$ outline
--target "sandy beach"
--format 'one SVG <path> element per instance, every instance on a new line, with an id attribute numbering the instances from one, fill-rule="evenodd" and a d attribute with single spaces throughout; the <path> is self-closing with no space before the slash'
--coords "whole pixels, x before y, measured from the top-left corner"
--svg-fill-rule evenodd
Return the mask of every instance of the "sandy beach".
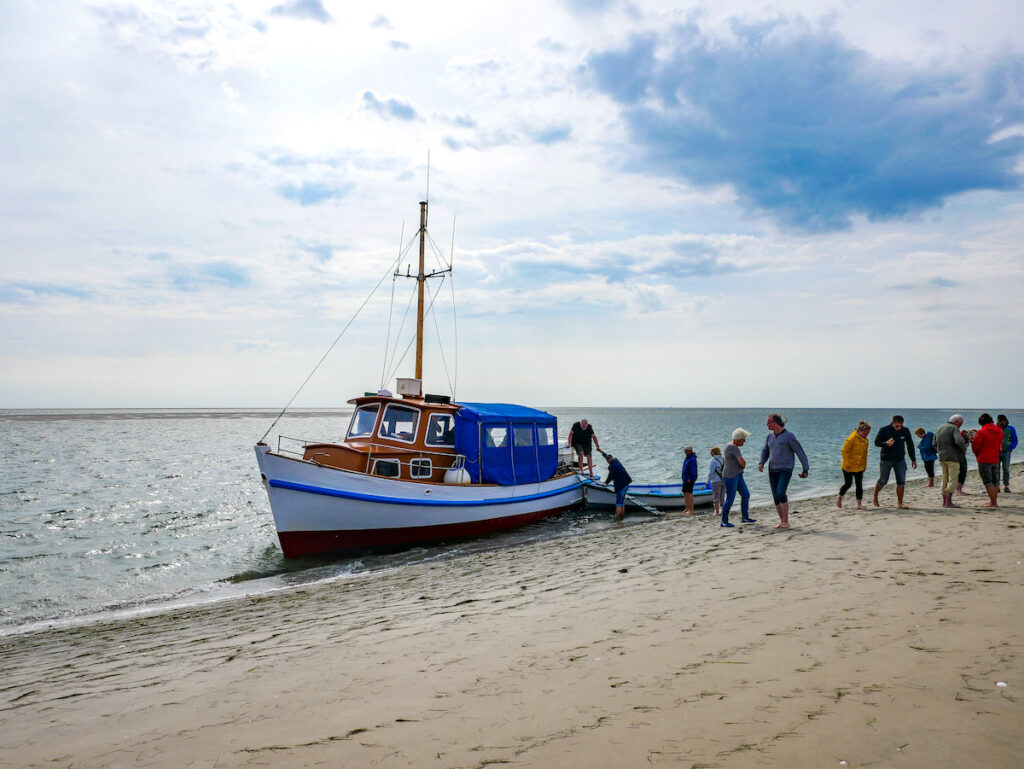
<path id="1" fill-rule="evenodd" d="M 430 767 L 483 767 L 490 764 L 538 767 L 859 767 L 1009 767 L 1024 764 L 1024 494 L 1001 495 L 1002 509 L 983 512 L 984 495 L 972 470 L 962 510 L 940 511 L 938 490 L 908 483 L 909 510 L 896 511 L 892 485 L 883 492 L 883 508 L 857 511 L 851 492 L 839 511 L 831 498 L 794 503 L 791 531 L 774 531 L 775 511 L 755 510 L 759 523 L 725 531 L 708 515 L 627 522 L 587 535 L 433 562 L 250 598 L 128 619 L 0 638 L 0 766 L 9 767 Z M 1024 489 L 1022 466 L 1016 465 L 1014 487 Z M 751 484 L 768 482 L 753 471 Z"/>

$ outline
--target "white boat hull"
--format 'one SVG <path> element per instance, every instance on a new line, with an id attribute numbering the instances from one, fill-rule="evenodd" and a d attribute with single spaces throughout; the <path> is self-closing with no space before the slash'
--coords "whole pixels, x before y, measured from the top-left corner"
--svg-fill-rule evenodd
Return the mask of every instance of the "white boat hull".
<path id="1" fill-rule="evenodd" d="M 662 511 L 685 510 L 685 498 L 680 484 L 631 484 L 627 491 L 628 495 L 650 506 Z M 598 508 L 615 507 L 615 495 L 614 490 L 601 484 L 589 482 L 586 485 L 586 499 L 588 506 Z M 714 503 L 711 487 L 703 483 L 695 484 L 693 495 L 695 507 L 705 506 Z M 627 500 L 625 508 L 638 508 Z"/>
<path id="2" fill-rule="evenodd" d="M 283 552 L 288 557 L 324 552 L 361 550 L 403 546 L 458 537 L 471 536 L 509 528 L 549 517 L 582 503 L 582 483 L 572 474 L 540 482 L 515 486 L 432 484 L 402 481 L 332 468 L 270 451 L 266 445 L 256 445 L 256 453 Z"/>

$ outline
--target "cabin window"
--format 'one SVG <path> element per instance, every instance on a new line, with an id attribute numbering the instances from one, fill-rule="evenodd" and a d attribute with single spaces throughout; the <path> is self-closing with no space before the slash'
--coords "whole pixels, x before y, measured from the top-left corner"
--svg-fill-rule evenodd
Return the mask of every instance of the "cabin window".
<path id="1" fill-rule="evenodd" d="M 360 407 L 354 412 L 348 433 L 348 438 L 366 437 L 372 435 L 374 426 L 379 410 L 379 404 L 373 404 Z"/>
<path id="2" fill-rule="evenodd" d="M 524 426 L 516 426 L 513 428 L 514 432 L 514 445 L 517 447 L 528 447 L 533 445 L 533 428 L 529 425 Z"/>
<path id="3" fill-rule="evenodd" d="M 409 442 L 413 442 L 415 438 L 419 419 L 419 411 L 405 406 L 390 404 L 385 410 L 378 433 L 379 437 Z"/>
<path id="4" fill-rule="evenodd" d="M 419 458 L 410 460 L 410 476 L 415 479 L 420 478 L 429 478 L 432 474 L 432 461 L 428 458 Z"/>
<path id="5" fill-rule="evenodd" d="M 547 446 L 554 445 L 555 441 L 554 434 L 554 428 L 549 426 L 547 427 L 538 426 L 538 446 Z"/>
<path id="6" fill-rule="evenodd" d="M 454 416 L 450 414 L 432 413 L 429 418 L 426 439 L 426 444 L 434 446 L 454 446 L 455 442 L 454 435 Z"/>
<path id="7" fill-rule="evenodd" d="M 499 427 L 495 426 L 486 428 L 485 433 L 485 446 L 489 448 L 498 448 L 507 446 L 508 428 L 503 426 Z"/>
<path id="8" fill-rule="evenodd" d="M 383 477 L 394 478 L 399 477 L 400 471 L 400 463 L 396 460 L 375 460 L 372 472 L 372 474 Z"/>

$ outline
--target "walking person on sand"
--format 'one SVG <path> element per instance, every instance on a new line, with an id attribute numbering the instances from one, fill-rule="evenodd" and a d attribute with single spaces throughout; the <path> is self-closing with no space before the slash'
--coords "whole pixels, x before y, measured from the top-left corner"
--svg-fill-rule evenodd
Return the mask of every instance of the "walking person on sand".
<path id="1" fill-rule="evenodd" d="M 918 448 L 928 479 L 927 488 L 935 487 L 935 471 L 934 466 L 937 459 L 937 454 L 934 448 L 934 433 L 928 432 L 922 427 L 918 427 L 914 432 L 915 436 L 919 439 Z"/>
<path id="2" fill-rule="evenodd" d="M 955 494 L 958 496 L 966 496 L 969 494 L 962 489 L 966 481 L 968 473 L 968 462 L 966 454 L 966 447 L 970 445 L 973 439 L 975 431 L 969 431 L 960 429 L 960 433 L 965 445 L 964 453 L 959 462 L 958 471 L 958 476 Z"/>
<path id="3" fill-rule="evenodd" d="M 934 446 L 937 453 L 942 473 L 941 490 L 943 508 L 960 508 L 951 500 L 956 490 L 961 461 L 965 461 L 966 443 L 960 429 L 965 419 L 959 414 L 953 414 L 947 422 L 937 428 L 935 432 Z"/>
<path id="4" fill-rule="evenodd" d="M 1008 419 L 1005 415 L 1001 414 L 997 416 L 996 423 L 1003 431 L 1003 441 L 999 455 L 1000 464 L 1002 472 L 1003 492 L 1010 493 L 1009 481 L 1010 473 L 1011 455 L 1018 445 L 1018 438 L 1015 428 L 1009 424 Z"/>
<path id="5" fill-rule="evenodd" d="M 724 496 L 724 483 L 723 479 L 724 463 L 720 447 L 716 446 L 710 450 L 711 458 L 709 468 L 709 472 L 706 483 L 712 489 L 712 495 L 716 516 L 721 516 L 721 508 Z"/>
<path id="6" fill-rule="evenodd" d="M 770 431 L 766 438 L 765 444 L 761 452 L 758 470 L 762 472 L 767 461 L 769 469 L 769 479 L 773 497 L 780 520 L 777 529 L 789 529 L 789 506 L 787 490 L 795 468 L 795 458 L 799 457 L 802 467 L 799 478 L 807 478 L 809 474 L 809 465 L 807 457 L 799 442 L 793 434 L 785 429 L 786 422 L 780 414 L 774 412 L 768 416 L 766 425 Z"/>
<path id="7" fill-rule="evenodd" d="M 1003 440 L 1003 432 L 988 413 L 983 413 L 978 420 L 980 428 L 974 436 L 972 442 L 972 449 L 977 458 L 979 475 L 989 497 L 989 503 L 982 507 L 996 508 L 999 489 L 999 453 Z"/>
<path id="8" fill-rule="evenodd" d="M 836 501 L 837 507 L 841 508 L 844 494 L 855 484 L 855 493 L 857 504 L 857 509 L 863 509 L 862 501 L 863 495 L 863 476 L 866 469 L 869 446 L 867 437 L 871 430 L 871 426 L 868 422 L 861 420 L 857 427 L 848 437 L 844 443 L 841 450 L 842 460 L 841 468 L 844 476 L 844 483 L 840 488 Z"/>
<path id="9" fill-rule="evenodd" d="M 613 484 L 616 495 L 616 500 L 615 517 L 620 520 L 624 514 L 625 497 L 630 483 L 632 479 L 619 460 L 610 454 L 602 451 L 602 455 L 608 463 L 608 476 L 604 482 L 606 485 L 610 482 Z"/>
<path id="10" fill-rule="evenodd" d="M 912 435 L 904 425 L 904 418 L 900 415 L 894 415 L 890 424 L 880 429 L 873 444 L 881 448 L 880 457 L 880 474 L 874 489 L 873 503 L 876 508 L 880 506 L 878 496 L 880 491 L 888 482 L 891 471 L 895 471 L 898 509 L 910 509 L 903 502 L 906 472 L 907 468 L 905 454 L 909 454 L 914 470 L 917 466 L 916 457 Z"/>
<path id="11" fill-rule="evenodd" d="M 735 527 L 729 520 L 729 512 L 738 491 L 741 498 L 741 521 L 745 523 L 753 523 L 757 520 L 749 517 L 749 507 L 750 493 L 744 480 L 743 473 L 746 463 L 740 450 L 751 433 L 742 428 L 738 428 L 733 431 L 733 440 L 725 447 L 724 456 L 723 481 L 726 495 L 722 509 L 720 527 Z"/>
<path id="12" fill-rule="evenodd" d="M 696 481 L 698 477 L 698 467 L 697 458 L 691 446 L 684 447 L 685 458 L 682 469 L 682 490 L 684 495 L 685 505 L 685 516 L 694 516 L 694 499 L 693 492 Z"/>

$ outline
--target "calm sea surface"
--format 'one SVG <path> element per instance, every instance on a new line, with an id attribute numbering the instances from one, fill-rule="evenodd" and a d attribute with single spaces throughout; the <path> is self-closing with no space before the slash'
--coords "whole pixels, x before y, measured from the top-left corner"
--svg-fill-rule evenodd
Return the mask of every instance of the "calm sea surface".
<path id="1" fill-rule="evenodd" d="M 495 536 L 384 555 L 349 558 L 284 559 L 279 549 L 265 492 L 259 480 L 253 446 L 276 417 L 276 411 L 180 410 L 118 411 L 74 410 L 66 411 L 0 411 L 0 434 L 4 451 L 0 484 L 0 634 L 50 621 L 63 623 L 174 604 L 188 604 L 410 564 L 475 550 L 527 546 L 531 541 L 578 535 L 611 525 L 610 514 L 581 511 Z M 557 416 L 563 440 L 572 422 L 586 415 L 592 423 L 603 448 L 617 455 L 637 482 L 677 482 L 685 444 L 696 447 L 703 479 L 711 445 L 725 446 L 737 425 L 753 433 L 743 453 L 754 466 L 766 433 L 764 409 L 593 409 L 548 409 Z M 790 491 L 795 500 L 834 492 L 841 481 L 838 450 L 858 419 L 867 419 L 877 428 L 887 423 L 892 413 L 877 410 L 799 409 L 786 412 L 789 424 L 809 455 L 812 470 L 809 480 L 794 479 Z M 319 410 L 289 413 L 271 433 L 309 440 L 339 440 L 347 427 L 348 411 Z M 908 427 L 934 430 L 951 411 L 905 410 Z M 757 505 L 769 501 L 766 478 L 752 468 L 746 475 Z M 1024 412 L 1006 410 L 1012 424 L 1024 427 Z M 968 425 L 973 425 L 979 412 L 964 410 Z M 868 477 L 874 466 L 878 450 L 871 450 Z M 651 520 L 636 516 L 636 526 Z"/>

